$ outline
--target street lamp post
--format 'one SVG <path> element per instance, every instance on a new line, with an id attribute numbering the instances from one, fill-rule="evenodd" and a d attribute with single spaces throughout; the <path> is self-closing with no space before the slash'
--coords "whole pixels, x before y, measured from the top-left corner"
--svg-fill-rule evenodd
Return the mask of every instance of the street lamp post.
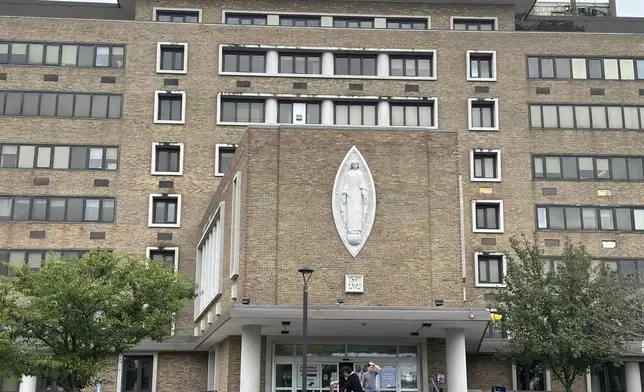
<path id="1" fill-rule="evenodd" d="M 306 267 L 302 267 L 297 271 L 303 275 L 303 341 L 302 364 L 302 392 L 307 392 L 307 366 L 308 344 L 308 282 L 314 270 L 310 268 Z"/>

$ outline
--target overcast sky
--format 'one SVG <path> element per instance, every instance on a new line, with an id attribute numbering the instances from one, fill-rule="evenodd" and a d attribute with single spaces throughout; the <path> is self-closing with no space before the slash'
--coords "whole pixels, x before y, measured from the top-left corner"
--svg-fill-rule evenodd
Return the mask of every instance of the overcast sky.
<path id="1" fill-rule="evenodd" d="M 644 0 L 617 0 L 617 12 L 618 16 L 637 16 L 644 17 Z M 97 2 L 116 3 L 118 0 L 63 0 L 66 1 L 76 1 L 85 2 L 89 1 L 93 2 Z M 540 0 L 543 1 L 552 1 L 557 2 L 562 0 Z M 598 2 L 607 2 L 607 0 L 595 0 Z M 56 0 L 49 0 L 52 1 L 58 1 Z"/>

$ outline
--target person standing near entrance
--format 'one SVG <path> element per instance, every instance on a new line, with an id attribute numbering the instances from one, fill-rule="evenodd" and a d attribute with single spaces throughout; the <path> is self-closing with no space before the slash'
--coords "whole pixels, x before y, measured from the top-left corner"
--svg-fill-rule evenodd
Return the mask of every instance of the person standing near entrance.
<path id="1" fill-rule="evenodd" d="M 345 379 L 343 392 L 364 392 L 361 383 L 359 376 L 355 372 L 352 368 L 348 366 L 344 366 L 342 369 Z"/>
<path id="2" fill-rule="evenodd" d="M 382 369 L 379 366 L 372 362 L 368 363 L 367 371 L 362 374 L 361 380 L 363 388 L 365 392 L 377 392 L 377 377 Z"/>

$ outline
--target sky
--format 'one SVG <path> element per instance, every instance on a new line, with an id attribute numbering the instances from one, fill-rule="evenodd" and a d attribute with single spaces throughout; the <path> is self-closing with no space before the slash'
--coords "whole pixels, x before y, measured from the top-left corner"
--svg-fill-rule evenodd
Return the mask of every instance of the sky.
<path id="1" fill-rule="evenodd" d="M 644 17 L 644 0 L 617 0 L 617 16 L 635 16 Z M 95 2 L 116 3 L 117 0 L 65 0 L 63 1 L 91 2 Z M 557 2 L 562 0 L 540 0 L 542 1 Z M 607 2 L 607 0 L 595 0 L 598 2 Z M 48 0 L 51 1 L 60 1 L 58 0 Z"/>

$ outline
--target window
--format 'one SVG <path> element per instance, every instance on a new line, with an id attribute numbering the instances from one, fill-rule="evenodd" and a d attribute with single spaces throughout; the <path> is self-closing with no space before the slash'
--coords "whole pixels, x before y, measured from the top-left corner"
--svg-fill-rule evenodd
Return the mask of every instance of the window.
<path id="1" fill-rule="evenodd" d="M 53 169 L 98 170 L 117 170 L 118 166 L 119 147 L 95 146 L 65 146 L 43 145 L 0 145 L 0 168 Z"/>
<path id="2" fill-rule="evenodd" d="M 151 194 L 149 197 L 149 218 L 148 227 L 180 227 L 181 207 L 181 195 L 175 194 L 170 194 L 166 195 L 160 194 Z"/>
<path id="3" fill-rule="evenodd" d="M 188 44 L 184 43 L 178 43 L 178 44 L 159 42 L 157 45 L 157 73 L 180 73 L 184 74 L 187 73 L 188 48 Z"/>
<path id="4" fill-rule="evenodd" d="M 501 154 L 500 150 L 474 149 L 476 150 L 470 150 L 470 163 L 471 181 L 501 181 L 500 158 Z"/>
<path id="5" fill-rule="evenodd" d="M 496 52 L 492 51 L 488 52 L 480 51 L 467 51 L 468 75 L 466 80 L 475 81 L 496 81 Z"/>
<path id="6" fill-rule="evenodd" d="M 602 105 L 573 105 L 535 104 L 530 106 L 530 122 L 532 128 L 575 129 L 642 129 L 644 124 L 641 120 L 644 116 L 644 106 L 638 107 L 634 106 Z"/>
<path id="7" fill-rule="evenodd" d="M 195 9 L 188 9 L 184 10 L 178 9 L 155 9 L 155 20 L 161 22 L 188 23 L 201 23 L 201 10 Z"/>
<path id="8" fill-rule="evenodd" d="M 412 56 L 392 56 L 390 58 L 390 76 L 422 77 L 434 77 L 433 68 L 433 55 L 428 55 L 420 57 Z"/>
<path id="9" fill-rule="evenodd" d="M 335 75 L 345 75 L 368 76 L 373 76 L 377 75 L 376 56 L 350 55 L 339 55 L 335 54 Z"/>
<path id="10" fill-rule="evenodd" d="M 13 116 L 38 116 L 67 118 L 120 119 L 121 115 L 122 95 L 112 94 L 78 93 L 67 93 L 24 91 L 0 91 L 0 115 Z M 4 102 L 4 112 L 2 109 Z"/>
<path id="11" fill-rule="evenodd" d="M 278 123 L 289 124 L 321 124 L 321 102 L 297 102 L 281 101 L 278 106 Z"/>
<path id="12" fill-rule="evenodd" d="M 591 156 L 533 156 L 534 176 L 535 179 L 547 179 L 582 180 L 596 181 L 601 180 L 624 181 L 644 181 L 644 157 L 628 157 L 616 156 L 612 157 L 608 156 L 603 157 Z"/>
<path id="13" fill-rule="evenodd" d="M 530 56 L 527 58 L 528 64 L 528 77 L 531 79 L 574 79 L 578 80 L 591 79 L 616 80 L 627 80 L 644 79 L 644 62 L 638 59 L 628 58 L 578 58 L 556 57 L 542 57 Z"/>
<path id="14" fill-rule="evenodd" d="M 473 218 L 473 232 L 478 233 L 503 233 L 503 201 L 497 200 L 489 200 L 491 201 L 483 200 L 472 201 Z"/>
<path id="15" fill-rule="evenodd" d="M 311 16 L 280 16 L 280 25 L 283 26 L 306 27 L 321 27 L 321 17 Z"/>
<path id="16" fill-rule="evenodd" d="M 155 93 L 155 114 L 154 123 L 172 124 L 185 124 L 185 115 L 186 105 L 185 92 L 181 91 L 161 91 L 157 90 Z"/>
<path id="17" fill-rule="evenodd" d="M 152 148 L 152 175 L 183 175 L 183 151 L 184 147 L 183 143 L 176 143 L 154 142 Z"/>
<path id="18" fill-rule="evenodd" d="M 50 253 L 55 253 L 60 256 L 69 258 L 73 260 L 81 257 L 88 251 L 84 250 L 52 250 L 30 249 L 0 249 L 0 262 L 8 262 L 12 266 L 18 267 L 26 264 L 33 270 L 39 270 L 42 266 L 42 261 L 48 259 Z M 13 276 L 8 266 L 0 264 L 0 276 Z M 0 391 L 4 391 L 2 388 Z"/>
<path id="19" fill-rule="evenodd" d="M 374 28 L 374 18 L 352 18 L 338 17 L 334 17 L 333 22 L 333 26 L 339 28 Z"/>
<path id="20" fill-rule="evenodd" d="M 477 287 L 499 287 L 503 286 L 503 281 L 506 271 L 506 262 L 504 254 L 492 253 L 486 253 L 476 252 L 474 255 L 475 266 L 476 284 Z"/>
<path id="21" fill-rule="evenodd" d="M 94 45 L 67 43 L 39 43 L 8 42 L 0 44 L 0 64 L 8 64 L 46 66 L 81 67 L 99 67 L 124 68 L 125 46 L 119 45 L 100 44 Z"/>
<path id="22" fill-rule="evenodd" d="M 224 176 L 233 160 L 237 145 L 232 144 L 216 144 L 216 150 L 215 157 L 216 163 L 215 176 Z"/>
<path id="23" fill-rule="evenodd" d="M 499 130 L 498 119 L 498 99 L 482 99 L 470 98 L 468 101 L 470 114 L 469 119 L 469 130 Z"/>
<path id="24" fill-rule="evenodd" d="M 224 237 L 224 220 L 225 203 L 221 202 L 210 219 L 210 223 L 199 243 L 197 251 L 196 266 L 196 281 L 203 292 L 195 299 L 195 319 L 222 293 L 221 280 L 222 280 Z"/>
<path id="25" fill-rule="evenodd" d="M 495 30 L 495 24 L 496 24 L 494 19 L 480 19 L 472 18 L 468 19 L 456 18 L 452 18 L 452 24 L 454 30 L 467 30 L 490 31 Z"/>
<path id="26" fill-rule="evenodd" d="M 162 261 L 165 267 L 174 271 L 178 271 L 178 257 L 179 247 L 167 247 L 163 248 L 153 247 L 147 247 L 146 250 L 147 256 L 150 260 L 157 261 Z"/>
<path id="27" fill-rule="evenodd" d="M 279 73 L 288 74 L 321 74 L 321 54 L 298 54 L 280 53 L 279 58 Z"/>
<path id="28" fill-rule="evenodd" d="M 393 19 L 387 18 L 387 29 L 428 29 L 428 19 Z"/>
<path id="29" fill-rule="evenodd" d="M 241 171 L 238 171 L 233 179 L 232 188 L 231 224 L 231 243 L 230 266 L 230 270 L 231 278 L 235 278 L 239 273 L 239 255 L 240 235 L 241 213 Z"/>
<path id="30" fill-rule="evenodd" d="M 136 355 L 122 355 L 119 362 L 118 372 L 117 387 L 117 392 L 153 392 L 156 390 L 157 368 L 157 354 L 146 355 L 138 354 Z"/>
<path id="31" fill-rule="evenodd" d="M 266 62 L 265 59 L 265 53 L 259 52 L 231 52 L 227 51 L 223 53 L 223 72 L 233 72 L 256 73 L 265 73 Z"/>
<path id="32" fill-rule="evenodd" d="M 0 196 L 0 221 L 28 221 L 93 222 L 110 223 L 114 222 L 115 199 L 104 197 L 76 197 L 28 196 Z"/>
<path id="33" fill-rule="evenodd" d="M 429 127 L 433 127 L 434 123 L 433 119 L 434 115 L 434 104 L 414 104 L 392 103 L 390 105 L 390 124 L 393 126 L 408 126 Z"/>
<path id="34" fill-rule="evenodd" d="M 644 206 L 631 207 L 577 206 L 567 206 L 552 205 L 548 206 L 537 206 L 537 229 L 542 230 L 594 231 L 609 231 L 640 232 L 644 231 Z"/>
<path id="35" fill-rule="evenodd" d="M 221 107 L 220 116 L 221 122 L 256 123 L 264 123 L 264 100 L 237 100 L 226 98 L 221 98 Z"/>
<path id="36" fill-rule="evenodd" d="M 373 126 L 377 125 L 377 109 L 375 103 L 367 103 L 353 102 L 349 103 L 339 102 L 335 104 L 335 125 L 368 125 Z"/>
<path id="37" fill-rule="evenodd" d="M 225 24 L 248 25 L 267 25 L 267 19 L 266 15 L 242 14 L 238 14 L 226 13 Z"/>
<path id="38" fill-rule="evenodd" d="M 538 372 L 534 366 L 524 365 L 515 365 L 516 381 L 517 385 L 515 389 L 522 391 L 546 391 L 546 372 Z"/>

